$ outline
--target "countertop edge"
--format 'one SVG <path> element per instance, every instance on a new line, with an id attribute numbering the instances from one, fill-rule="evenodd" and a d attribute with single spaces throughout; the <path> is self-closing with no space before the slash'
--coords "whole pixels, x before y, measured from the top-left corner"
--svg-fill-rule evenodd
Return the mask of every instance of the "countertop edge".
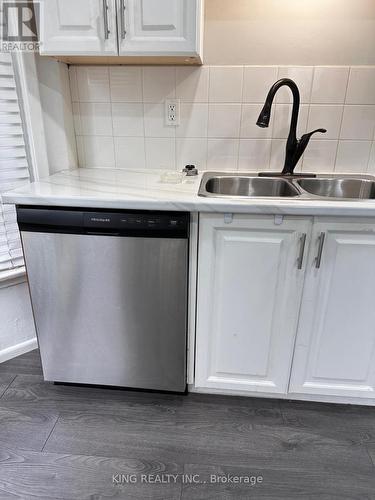
<path id="1" fill-rule="evenodd" d="M 318 215 L 337 216 L 352 216 L 375 217 L 375 200 L 370 202 L 358 201 L 353 202 L 341 201 L 315 201 L 295 200 L 291 201 L 281 200 L 254 199 L 243 201 L 235 201 L 221 198 L 187 197 L 180 200 L 139 199 L 126 197 L 114 199 L 83 197 L 73 196 L 75 197 L 41 196 L 11 192 L 2 194 L 2 199 L 4 204 L 53 206 L 106 209 L 167 210 L 209 213 L 236 213 L 266 215 L 276 214 L 310 216 Z"/>

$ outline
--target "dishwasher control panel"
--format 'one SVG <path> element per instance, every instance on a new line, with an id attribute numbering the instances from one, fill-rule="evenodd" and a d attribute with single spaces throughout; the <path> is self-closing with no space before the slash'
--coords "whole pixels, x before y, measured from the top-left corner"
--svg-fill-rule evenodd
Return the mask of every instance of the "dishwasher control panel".
<path id="1" fill-rule="evenodd" d="M 84 210 L 73 208 L 58 208 L 17 206 L 17 218 L 20 229 L 25 231 L 38 230 L 45 232 L 63 232 L 83 234 L 99 234 L 121 236 L 162 236 L 184 238 L 188 236 L 189 222 L 189 213 L 183 212 L 168 212 L 121 210 L 117 211 L 89 209 Z"/>
<path id="2" fill-rule="evenodd" d="M 153 229 L 157 228 L 162 229 L 186 227 L 186 217 L 183 215 L 158 215 L 139 213 L 109 213 L 107 214 L 91 212 L 87 213 L 84 213 L 84 227 L 113 228 L 121 230 L 132 229 Z"/>

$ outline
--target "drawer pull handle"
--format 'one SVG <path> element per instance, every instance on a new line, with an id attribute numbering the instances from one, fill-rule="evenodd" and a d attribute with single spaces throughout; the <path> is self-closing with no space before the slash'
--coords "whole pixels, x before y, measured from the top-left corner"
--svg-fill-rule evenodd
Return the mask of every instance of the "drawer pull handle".
<path id="1" fill-rule="evenodd" d="M 325 236 L 326 236 L 324 232 L 321 232 L 319 238 L 319 242 L 318 253 L 316 259 L 316 263 L 315 267 L 318 269 L 320 268 L 322 256 L 323 249 L 325 240 Z"/>
<path id="2" fill-rule="evenodd" d="M 121 39 L 125 39 L 126 34 L 125 23 L 125 4 L 124 0 L 120 0 L 120 14 L 119 12 L 120 17 L 121 35 Z"/>
<path id="3" fill-rule="evenodd" d="M 104 36 L 105 40 L 108 40 L 110 32 L 108 22 L 108 7 L 107 0 L 103 0 L 103 10 L 104 28 Z"/>
<path id="4" fill-rule="evenodd" d="M 300 250 L 298 260 L 298 267 L 297 265 L 298 270 L 301 270 L 303 266 L 304 253 L 305 249 L 306 241 L 306 233 L 303 233 L 300 238 Z"/>

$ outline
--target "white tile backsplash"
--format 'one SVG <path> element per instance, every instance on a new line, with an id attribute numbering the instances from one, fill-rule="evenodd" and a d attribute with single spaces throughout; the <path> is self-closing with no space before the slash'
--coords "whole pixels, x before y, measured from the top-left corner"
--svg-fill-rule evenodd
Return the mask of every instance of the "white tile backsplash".
<path id="1" fill-rule="evenodd" d="M 176 133 L 177 137 L 196 138 L 202 138 L 207 137 L 208 121 L 208 103 L 181 103 L 180 108 L 180 125 L 176 129 Z"/>
<path id="2" fill-rule="evenodd" d="M 278 66 L 271 67 L 253 66 L 245 66 L 244 71 L 243 98 L 243 102 L 250 103 L 259 103 L 263 104 L 270 88 L 278 79 Z"/>
<path id="3" fill-rule="evenodd" d="M 176 98 L 183 101 L 194 102 L 208 102 L 209 80 L 209 67 L 205 67 L 176 67 Z"/>
<path id="4" fill-rule="evenodd" d="M 375 174 L 375 142 L 373 142 L 370 154 L 369 162 L 367 171 L 369 172 L 367 173 Z"/>
<path id="5" fill-rule="evenodd" d="M 305 152 L 303 160 L 302 169 L 303 172 L 333 172 L 335 167 L 335 163 L 337 151 L 338 141 L 330 140 L 311 140 L 309 145 Z"/>
<path id="6" fill-rule="evenodd" d="M 283 169 L 285 157 L 285 151 L 286 145 L 285 140 L 281 139 L 273 139 L 271 142 L 270 168 L 271 171 L 279 172 Z"/>
<path id="7" fill-rule="evenodd" d="M 340 141 L 338 148 L 335 170 L 339 172 L 357 172 L 359 171 L 366 172 L 369 161 L 370 152 L 371 150 L 372 142 L 368 141 Z"/>
<path id="8" fill-rule="evenodd" d="M 82 136 L 84 154 L 86 165 L 84 166 L 96 168 L 98 167 L 109 168 L 114 168 L 115 166 L 114 137 L 88 136 Z"/>
<path id="9" fill-rule="evenodd" d="M 349 69 L 348 67 L 316 67 L 314 73 L 311 98 L 311 103 L 318 104 L 341 104 L 345 102 L 346 91 L 348 83 Z"/>
<path id="10" fill-rule="evenodd" d="M 145 138 L 146 165 L 148 168 L 163 169 L 170 169 L 174 170 L 176 167 L 176 151 L 175 140 L 170 138 Z"/>
<path id="11" fill-rule="evenodd" d="M 241 104 L 209 104 L 208 125 L 208 136 L 212 138 L 238 138 L 240 133 L 241 111 Z"/>
<path id="12" fill-rule="evenodd" d="M 207 169 L 212 170 L 237 170 L 238 166 L 239 139 L 208 139 L 207 165 Z"/>
<path id="13" fill-rule="evenodd" d="M 343 112 L 343 105 L 318 105 L 314 104 L 310 106 L 307 128 L 308 131 L 312 131 L 322 127 L 328 131 L 321 138 L 328 139 L 337 139 L 339 138 Z"/>
<path id="14" fill-rule="evenodd" d="M 205 170 L 207 166 L 207 139 L 199 138 L 177 138 L 176 143 L 176 164 L 177 170 L 182 170 L 185 165 L 192 164 L 196 165 L 199 170 Z"/>
<path id="15" fill-rule="evenodd" d="M 279 67 L 278 78 L 288 78 L 293 80 L 298 85 L 300 93 L 301 103 L 310 103 L 311 89 L 312 85 L 314 68 L 310 66 L 300 66 L 298 67 Z M 292 94 L 289 88 L 284 87 L 280 89 L 277 94 L 276 98 L 276 102 L 281 103 L 292 103 Z"/>
<path id="16" fill-rule="evenodd" d="M 113 132 L 114 136 L 144 137 L 144 116 L 143 103 L 117 103 L 112 105 L 112 112 Z"/>
<path id="17" fill-rule="evenodd" d="M 171 99 L 175 98 L 176 76 L 176 69 L 170 66 L 166 67 L 159 66 L 157 67 L 143 67 L 143 98 L 145 102 L 153 102 L 151 103 L 163 102 L 167 99 Z"/>
<path id="18" fill-rule="evenodd" d="M 76 69 L 77 78 L 78 96 L 80 102 L 110 102 L 109 67 L 101 66 L 77 66 Z"/>
<path id="19" fill-rule="evenodd" d="M 109 68 L 110 88 L 112 102 L 143 102 L 142 81 L 142 67 L 133 67 L 115 66 Z"/>
<path id="20" fill-rule="evenodd" d="M 144 103 L 144 117 L 145 137 L 167 137 L 171 138 L 175 137 L 175 127 L 166 125 L 165 114 L 165 105 L 162 103 L 154 104 Z"/>
<path id="21" fill-rule="evenodd" d="M 375 106 L 368 106 L 355 105 L 351 106 L 345 106 L 340 137 L 342 139 L 351 140 L 349 139 L 358 140 L 372 140 L 374 136 L 375 126 Z"/>
<path id="22" fill-rule="evenodd" d="M 78 102 L 72 102 L 72 108 L 73 118 L 74 128 L 76 136 L 77 137 L 82 135 L 81 119 L 80 110 L 80 103 Z"/>
<path id="23" fill-rule="evenodd" d="M 243 67 L 237 66 L 210 66 L 209 87 L 209 101 L 214 103 L 221 102 L 242 102 L 243 77 L 244 68 Z"/>
<path id="24" fill-rule="evenodd" d="M 82 102 L 79 103 L 80 117 L 80 126 L 82 135 L 101 136 L 109 136 L 113 135 L 112 124 L 111 107 L 111 103 L 100 103 Z"/>
<path id="25" fill-rule="evenodd" d="M 180 169 L 187 163 L 197 164 L 200 169 L 235 170 L 281 170 L 284 162 L 286 138 L 289 130 L 291 109 L 291 92 L 287 89 L 281 89 L 275 99 L 269 128 L 262 129 L 256 126 L 256 121 L 270 87 L 278 78 L 287 77 L 294 79 L 301 90 L 301 104 L 298 135 L 320 128 L 327 128 L 327 134 L 314 136 L 295 171 L 367 171 L 375 173 L 375 67 L 347 67 L 205 66 L 201 67 L 105 66 L 70 66 L 69 73 L 79 166 L 130 168 L 161 168 Z M 165 117 L 165 99 L 180 99 L 180 122 L 178 126 L 167 127 Z"/>
<path id="26" fill-rule="evenodd" d="M 140 169 L 145 168 L 145 139 L 142 137 L 115 137 L 114 139 L 116 167 L 119 168 Z"/>
<path id="27" fill-rule="evenodd" d="M 239 157 L 238 170 L 256 170 L 261 171 L 268 170 L 269 166 L 271 151 L 271 139 L 240 139 L 239 150 Z"/>
<path id="28" fill-rule="evenodd" d="M 79 100 L 78 86 L 77 77 L 77 67 L 75 66 L 70 66 L 68 71 L 69 75 L 71 98 L 73 102 L 78 102 Z"/>
<path id="29" fill-rule="evenodd" d="M 375 67 L 351 67 L 346 100 L 347 104 L 375 104 Z"/>

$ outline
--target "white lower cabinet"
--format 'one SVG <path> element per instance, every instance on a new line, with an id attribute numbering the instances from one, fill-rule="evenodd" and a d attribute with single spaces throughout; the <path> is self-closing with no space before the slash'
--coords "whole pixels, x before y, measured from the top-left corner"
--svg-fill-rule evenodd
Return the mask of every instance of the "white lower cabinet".
<path id="1" fill-rule="evenodd" d="M 200 220 L 198 277 L 195 384 L 197 388 L 225 390 L 229 391 L 274 393 L 279 394 L 287 392 L 304 277 L 303 246 L 309 244 L 311 224 L 309 219 L 287 217 L 236 215 L 230 217 L 218 214 L 201 214 Z"/>
<path id="2" fill-rule="evenodd" d="M 292 393 L 367 398 L 375 398 L 375 220 L 351 220 L 339 219 L 327 221 L 323 219 L 316 219 L 314 224 L 311 247 L 308 259 L 305 282 L 289 391 Z M 321 253 L 320 267 L 317 258 L 320 245 Z"/>
<path id="3" fill-rule="evenodd" d="M 290 398 L 375 404 L 375 220 L 355 218 L 285 218 L 279 221 L 271 216 L 234 215 L 232 220 L 229 216 L 203 214 L 200 219 L 197 309 L 195 386 L 197 390 L 237 393 L 276 393 Z M 304 264 L 299 260 L 302 235 L 306 235 Z"/>

